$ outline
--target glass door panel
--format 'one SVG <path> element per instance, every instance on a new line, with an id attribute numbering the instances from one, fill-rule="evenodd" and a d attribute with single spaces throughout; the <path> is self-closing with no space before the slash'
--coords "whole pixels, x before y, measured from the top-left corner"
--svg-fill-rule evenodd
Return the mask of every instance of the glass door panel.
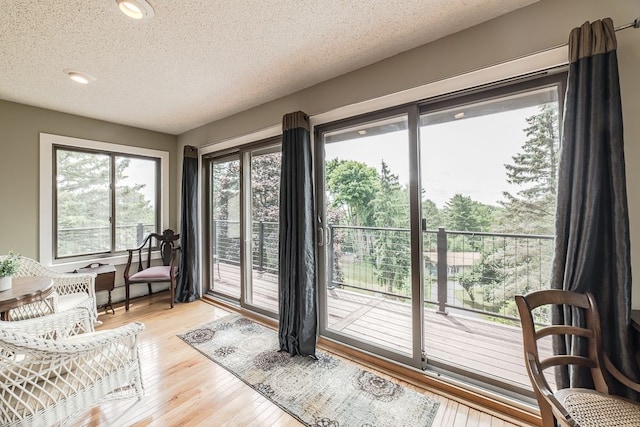
<path id="1" fill-rule="evenodd" d="M 251 165 L 250 169 L 251 175 L 250 181 L 251 201 L 251 251 L 252 265 L 248 290 L 246 298 L 247 303 L 276 314 L 279 308 L 278 277 L 279 202 L 279 197 L 281 162 L 281 150 L 279 145 L 268 149 L 257 150 L 250 153 Z"/>
<path id="2" fill-rule="evenodd" d="M 210 251 L 211 257 L 210 266 L 211 289 L 215 292 L 238 300 L 241 296 L 240 251 L 241 244 L 240 237 L 240 162 L 239 155 L 219 159 L 215 159 L 210 163 L 211 213 L 211 246 Z"/>
<path id="3" fill-rule="evenodd" d="M 326 267 L 326 287 L 322 290 L 321 307 L 326 335 L 365 348 L 373 346 L 389 353 L 412 357 L 414 350 L 412 319 L 412 287 L 409 178 L 409 135 L 407 114 L 322 132 L 322 142 L 324 146 L 324 197 L 326 240 L 324 263 Z"/>
<path id="4" fill-rule="evenodd" d="M 420 156 L 422 196 L 425 316 L 424 339 L 430 365 L 441 365 L 472 373 L 481 379 L 513 385 L 514 389 L 531 387 L 522 360 L 522 339 L 513 295 L 548 288 L 553 248 L 555 204 L 555 180 L 559 139 L 558 115 L 560 98 L 558 84 L 504 96 L 472 101 L 431 106 L 420 118 Z"/>

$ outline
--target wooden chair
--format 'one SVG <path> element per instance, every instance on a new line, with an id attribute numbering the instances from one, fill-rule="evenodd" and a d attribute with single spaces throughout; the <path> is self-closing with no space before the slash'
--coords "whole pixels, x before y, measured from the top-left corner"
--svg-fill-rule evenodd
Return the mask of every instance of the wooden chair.
<path id="1" fill-rule="evenodd" d="M 147 283 L 150 296 L 152 292 L 151 284 L 169 282 L 170 288 L 171 308 L 174 308 L 174 299 L 176 280 L 178 272 L 177 265 L 177 253 L 179 249 L 177 242 L 180 236 L 179 234 L 175 234 L 173 230 L 167 229 L 162 234 L 152 233 L 147 236 L 139 247 L 132 249 L 127 249 L 128 253 L 128 260 L 124 271 L 125 287 L 125 310 L 129 310 L 130 292 L 130 285 L 140 283 Z M 155 251 L 159 251 L 162 265 L 152 265 L 152 255 Z M 132 273 L 132 264 L 137 264 L 137 269 Z"/>
<path id="2" fill-rule="evenodd" d="M 539 406 L 544 427 L 556 427 L 556 419 L 563 426 L 581 427 L 622 425 L 627 426 L 640 426 L 640 405 L 611 394 L 611 377 L 635 391 L 640 392 L 640 384 L 633 382 L 616 369 L 602 349 L 600 337 L 601 333 L 599 316 L 593 295 L 589 293 L 583 294 L 560 290 L 545 290 L 531 293 L 525 296 L 515 296 L 521 320 L 524 346 L 525 363 Z M 549 385 L 544 376 L 544 371 L 552 367 L 568 365 L 579 366 L 590 369 L 595 389 L 569 388 L 554 391 Z M 560 305 L 582 311 L 586 322 L 586 328 L 564 325 L 539 326 L 534 324 L 532 311 L 540 306 Z M 586 338 L 588 345 L 588 356 L 566 355 L 557 355 L 540 360 L 537 342 L 543 338 L 559 336 L 563 339 L 569 336 Z"/>

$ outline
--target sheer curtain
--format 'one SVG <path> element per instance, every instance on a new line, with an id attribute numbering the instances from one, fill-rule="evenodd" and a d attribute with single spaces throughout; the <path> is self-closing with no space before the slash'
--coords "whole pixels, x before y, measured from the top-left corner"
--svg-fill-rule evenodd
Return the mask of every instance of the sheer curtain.
<path id="1" fill-rule="evenodd" d="M 317 301 L 313 193 L 311 148 L 308 116 L 302 111 L 288 114 L 283 117 L 283 130 L 279 225 L 279 289 L 280 293 L 279 312 L 279 342 L 281 351 L 286 351 L 292 355 L 315 356 L 317 329 Z"/>
<path id="2" fill-rule="evenodd" d="M 637 378 L 629 327 L 631 283 L 629 224 L 627 202 L 621 100 L 616 52 L 616 38 L 612 20 L 608 18 L 583 25 L 572 30 L 569 41 L 569 55 L 570 65 L 565 110 L 558 182 L 555 259 L 553 267 L 552 288 L 581 292 L 592 291 L 598 304 L 602 325 L 603 348 L 618 368 L 632 378 Z M 571 387 L 591 386 L 579 370 L 557 372 L 558 386 Z M 554 350 L 559 354 L 581 354 L 584 350 L 584 342 L 559 340 L 554 343 Z M 579 323 L 583 320 L 578 313 L 557 310 L 552 313 L 553 323 Z"/>

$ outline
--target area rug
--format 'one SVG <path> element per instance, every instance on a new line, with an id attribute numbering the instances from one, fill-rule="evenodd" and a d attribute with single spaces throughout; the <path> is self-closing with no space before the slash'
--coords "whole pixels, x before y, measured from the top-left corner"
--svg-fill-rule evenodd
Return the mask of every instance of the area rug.
<path id="1" fill-rule="evenodd" d="M 279 351 L 277 332 L 236 314 L 232 314 L 178 336 L 206 356 L 226 369 L 281 408 L 309 427 L 345 427 L 430 426 L 440 404 L 430 397 L 402 386 L 361 368 L 353 362 L 322 351 L 316 351 L 317 360 L 300 356 L 292 357 L 287 353 Z"/>

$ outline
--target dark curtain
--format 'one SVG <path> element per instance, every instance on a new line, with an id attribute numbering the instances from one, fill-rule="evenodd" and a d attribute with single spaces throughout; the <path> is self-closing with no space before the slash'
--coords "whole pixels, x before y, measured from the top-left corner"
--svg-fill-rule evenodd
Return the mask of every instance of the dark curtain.
<path id="1" fill-rule="evenodd" d="M 317 325 L 317 305 L 314 221 L 311 148 L 308 116 L 299 111 L 283 116 L 283 129 L 280 194 L 279 229 L 279 337 L 280 350 L 288 352 L 292 355 L 315 356 Z"/>
<path id="2" fill-rule="evenodd" d="M 632 378 L 636 378 L 631 337 L 629 329 L 631 282 L 629 225 L 627 203 L 621 102 L 616 52 L 616 38 L 612 20 L 607 18 L 573 29 L 569 41 L 569 68 L 558 182 L 555 255 L 551 288 L 581 292 L 592 292 L 598 305 L 602 326 L 603 349 L 620 370 Z M 591 387 L 590 375 L 586 371 L 561 369 L 556 374 L 559 387 Z M 585 342 L 559 339 L 553 343 L 556 354 L 586 354 Z M 556 309 L 552 313 L 552 322 L 560 324 L 579 324 L 584 321 L 580 313 Z"/>
<path id="3" fill-rule="evenodd" d="M 175 298 L 175 302 L 190 302 L 199 299 L 199 268 L 197 210 L 198 166 L 197 147 L 185 146 L 184 151 L 182 178 L 182 194 L 180 238 L 181 254 L 179 266 L 179 275 Z"/>

